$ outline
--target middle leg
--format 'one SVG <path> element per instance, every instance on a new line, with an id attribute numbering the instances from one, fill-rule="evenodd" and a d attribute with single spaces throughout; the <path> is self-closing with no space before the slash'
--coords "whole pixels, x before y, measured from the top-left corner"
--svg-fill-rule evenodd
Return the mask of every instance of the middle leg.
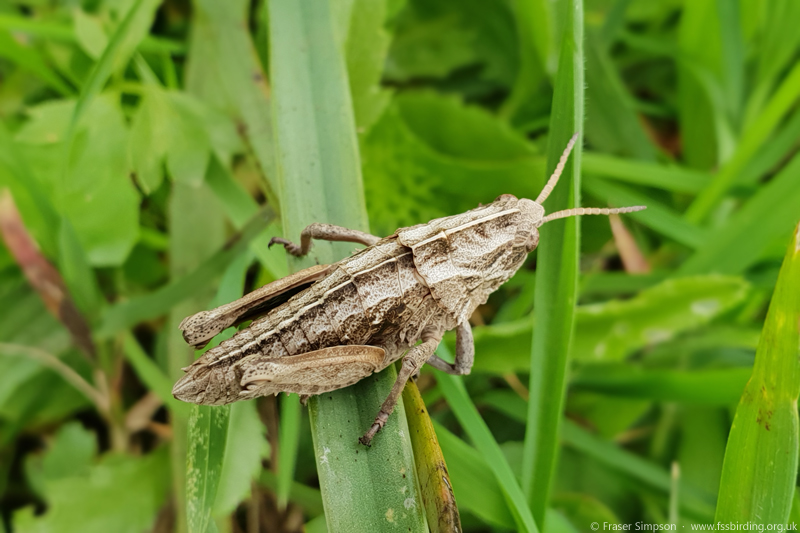
<path id="1" fill-rule="evenodd" d="M 456 353 L 455 360 L 453 364 L 448 363 L 435 354 L 430 357 L 427 363 L 437 369 L 453 375 L 465 375 L 470 373 L 474 360 L 475 349 L 473 336 L 470 324 L 465 321 L 457 326 L 456 333 Z"/>
<path id="2" fill-rule="evenodd" d="M 380 238 L 364 232 L 330 224 L 318 223 L 312 223 L 301 232 L 301 238 L 300 245 L 293 243 L 289 240 L 277 237 L 273 237 L 270 241 L 269 246 L 277 243 L 283 245 L 287 252 L 292 255 L 297 257 L 301 257 L 307 254 L 311 247 L 312 239 L 319 240 L 346 242 L 352 242 L 365 245 L 370 246 L 378 242 Z"/>

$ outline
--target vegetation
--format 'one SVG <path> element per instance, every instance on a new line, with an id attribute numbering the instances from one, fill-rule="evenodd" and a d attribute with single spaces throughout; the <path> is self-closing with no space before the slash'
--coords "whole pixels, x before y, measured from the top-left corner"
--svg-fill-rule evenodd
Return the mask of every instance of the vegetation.
<path id="1" fill-rule="evenodd" d="M 440 469 L 444 457 L 464 531 L 585 531 L 614 524 L 800 523 L 797 486 L 800 319 L 800 106 L 800 5 L 794 0 L 230 0 L 90 0 L 62 2 L 0 1 L 0 420 L 0 532 L 266 531 L 447 530 L 454 523 Z M 370 450 L 357 444 L 394 379 L 394 369 L 301 407 L 296 396 L 273 397 L 221 407 L 191 406 L 171 398 L 171 385 L 195 355 L 177 330 L 180 320 L 317 261 L 330 262 L 352 253 L 352 245 L 317 243 L 312 257 L 298 262 L 266 244 L 275 235 L 296 239 L 308 222 L 326 221 L 388 235 L 397 228 L 464 211 L 504 193 L 535 199 L 572 134 L 581 138 L 547 207 L 648 205 L 630 216 L 560 219 L 541 229 L 541 245 L 518 274 L 472 316 L 477 353 L 473 374 L 460 378 L 425 369 Z M 447 336 L 438 353 L 450 357 L 455 338 Z"/>

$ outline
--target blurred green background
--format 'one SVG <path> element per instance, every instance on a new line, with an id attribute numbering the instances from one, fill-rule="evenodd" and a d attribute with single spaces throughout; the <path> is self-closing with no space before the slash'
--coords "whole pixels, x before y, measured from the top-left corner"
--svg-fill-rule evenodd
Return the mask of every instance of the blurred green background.
<path id="1" fill-rule="evenodd" d="M 800 500 L 796 495 L 797 432 L 799 257 L 792 237 L 800 216 L 800 33 L 798 0 L 587 0 L 583 3 L 563 0 L 177 0 L 0 0 L 0 445 L 0 532 L 117 532 L 206 530 L 193 521 L 195 472 L 213 486 L 201 506 L 214 529 L 225 532 L 324 531 L 325 521 L 309 424 L 286 396 L 233 404 L 217 451 L 212 435 L 207 467 L 192 466 L 186 493 L 186 453 L 198 454 L 198 410 L 187 436 L 190 407 L 172 399 L 170 386 L 193 356 L 176 327 L 182 318 L 288 274 L 285 253 L 265 245 L 292 216 L 284 205 L 286 152 L 324 162 L 326 123 L 289 145 L 279 125 L 290 116 L 284 107 L 344 102 L 344 123 L 354 125 L 355 139 L 340 141 L 360 167 L 370 230 L 378 235 L 472 208 L 505 193 L 535 199 L 546 178 L 548 154 L 559 153 L 553 123 L 570 136 L 575 129 L 560 118 L 567 109 L 584 115 L 580 202 L 585 206 L 648 205 L 648 210 L 621 218 L 585 217 L 579 220 L 579 268 L 573 338 L 562 357 L 566 370 L 564 418 L 538 429 L 560 449 L 551 462 L 552 488 L 538 504 L 531 492 L 525 439 L 536 412 L 528 413 L 529 383 L 554 382 L 557 400 L 562 392 L 559 370 L 531 368 L 533 331 L 548 326 L 547 309 L 536 309 L 537 254 L 472 317 L 477 351 L 474 372 L 463 379 L 469 400 L 454 383 L 425 368 L 418 382 L 445 455 L 465 531 L 517 531 L 525 521 L 510 494 L 523 488 L 540 531 L 589 531 L 589 524 L 706 524 L 721 518 L 774 522 L 800 520 Z M 584 72 L 568 93 L 553 94 L 565 41 L 576 47 L 570 63 Z M 456 397 L 477 409 L 491 433 L 477 433 L 455 409 Z M 787 246 L 790 250 L 774 304 L 774 331 L 758 346 Z M 732 439 L 723 475 L 723 461 L 736 407 L 753 373 L 740 409 L 742 434 Z M 301 25 L 315 38 L 300 41 L 298 56 L 285 55 L 285 43 Z M 355 187 L 335 193 L 361 202 L 357 168 L 349 173 Z M 487 449 L 495 449 L 517 479 L 502 476 Z M 276 81 L 277 64 L 306 66 L 310 65 Z M 330 58 L 312 55 L 330 33 Z M 747 433 L 752 418 L 766 433 Z M 337 170 L 318 171 L 335 185 Z"/>

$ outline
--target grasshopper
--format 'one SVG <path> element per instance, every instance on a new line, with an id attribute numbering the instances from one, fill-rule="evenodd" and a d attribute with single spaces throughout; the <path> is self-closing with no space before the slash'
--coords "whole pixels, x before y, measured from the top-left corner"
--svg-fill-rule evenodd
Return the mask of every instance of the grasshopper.
<path id="1" fill-rule="evenodd" d="M 314 239 L 359 243 L 367 247 L 337 263 L 311 267 L 255 290 L 237 301 L 187 317 L 179 324 L 186 342 L 201 347 L 226 327 L 261 316 L 184 369 L 186 373 L 174 386 L 172 393 L 179 400 L 212 406 L 283 392 L 300 394 L 303 398 L 349 386 L 403 358 L 396 381 L 368 431 L 358 441 L 367 446 L 391 414 L 406 383 L 426 363 L 442 371 L 458 375 L 469 374 L 474 358 L 473 335 L 468 321 L 474 310 L 521 267 L 526 257 L 539 243 L 539 227 L 552 220 L 578 215 L 606 215 L 643 210 L 643 206 L 612 209 L 574 208 L 546 215 L 542 204 L 555 187 L 577 138 L 577 133 L 568 143 L 555 170 L 535 201 L 504 194 L 491 203 L 463 213 L 399 230 L 384 239 L 363 232 L 327 224 L 313 223 L 302 231 L 300 245 L 275 237 L 269 244 L 281 243 L 292 256 L 306 256 Z M 456 356 L 453 364 L 440 359 L 434 352 L 445 331 L 456 329 Z"/>

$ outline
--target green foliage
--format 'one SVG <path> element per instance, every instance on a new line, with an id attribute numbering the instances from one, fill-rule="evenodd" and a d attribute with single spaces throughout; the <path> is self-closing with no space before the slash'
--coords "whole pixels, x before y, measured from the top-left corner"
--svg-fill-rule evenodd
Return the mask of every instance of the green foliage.
<path id="1" fill-rule="evenodd" d="M 0 192 L 9 191 L 20 217 L 0 198 L 0 520 L 0 531 L 253 531 L 259 523 L 297 524 L 301 514 L 307 531 L 423 529 L 441 523 L 417 482 L 439 456 L 427 432 L 435 428 L 465 531 L 585 531 L 592 522 L 693 525 L 720 522 L 796 523 L 800 514 L 797 483 L 797 248 L 800 100 L 800 9 L 796 0 L 507 0 L 256 0 L 130 1 L 95 0 L 79 2 L 13 2 L 0 5 Z M 649 209 L 610 222 L 605 216 L 549 222 L 526 266 L 472 316 L 477 357 L 471 376 L 453 377 L 425 368 L 417 382 L 426 406 L 407 418 L 401 405 L 368 450 L 357 444 L 394 380 L 394 369 L 301 406 L 296 398 L 264 399 L 221 407 L 193 407 L 171 398 L 171 385 L 196 355 L 179 335 L 181 319 L 315 262 L 328 263 L 352 253 L 353 244 L 319 242 L 302 262 L 267 244 L 273 235 L 296 240 L 304 225 L 321 220 L 388 236 L 398 228 L 469 210 L 504 193 L 535 199 L 570 136 L 580 137 L 560 182 L 544 207 L 646 205 Z M 411 435 L 424 435 L 425 445 L 415 465 Z M 450 333 L 439 351 L 446 359 L 456 340 Z"/>
<path id="2" fill-rule="evenodd" d="M 800 364 L 797 359 L 800 341 L 800 226 L 798 224 L 784 260 L 756 354 L 752 375 L 746 386 L 733 421 L 722 472 L 719 500 L 715 519 L 727 522 L 783 523 L 788 520 L 794 497 L 798 464 L 798 423 L 797 398 L 800 393 Z"/>

